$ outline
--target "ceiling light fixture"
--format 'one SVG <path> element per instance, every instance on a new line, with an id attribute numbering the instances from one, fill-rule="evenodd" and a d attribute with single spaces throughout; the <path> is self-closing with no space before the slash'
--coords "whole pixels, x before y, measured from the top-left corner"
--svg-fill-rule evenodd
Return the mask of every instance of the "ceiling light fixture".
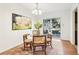
<path id="1" fill-rule="evenodd" d="M 41 15 L 42 13 L 42 12 L 38 7 L 38 3 L 36 3 L 36 7 L 32 12 L 32 14 L 37 15 Z"/>

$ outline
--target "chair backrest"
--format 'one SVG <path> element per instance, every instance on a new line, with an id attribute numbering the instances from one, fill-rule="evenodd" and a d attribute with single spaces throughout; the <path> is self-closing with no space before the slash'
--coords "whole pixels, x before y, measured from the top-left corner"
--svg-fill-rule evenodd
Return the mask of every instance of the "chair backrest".
<path id="1" fill-rule="evenodd" d="M 23 37 L 24 40 L 26 38 L 27 40 L 27 34 L 24 34 Z"/>
<path id="2" fill-rule="evenodd" d="M 44 35 L 41 35 L 37 36 L 33 36 L 33 44 L 46 44 L 46 36 Z"/>
<path id="3" fill-rule="evenodd" d="M 26 37 L 30 34 L 24 34 L 23 37 L 23 41 L 26 41 L 24 40 L 28 38 Z"/>
<path id="4" fill-rule="evenodd" d="M 52 38 L 52 34 L 47 34 L 47 38 L 53 39 Z"/>

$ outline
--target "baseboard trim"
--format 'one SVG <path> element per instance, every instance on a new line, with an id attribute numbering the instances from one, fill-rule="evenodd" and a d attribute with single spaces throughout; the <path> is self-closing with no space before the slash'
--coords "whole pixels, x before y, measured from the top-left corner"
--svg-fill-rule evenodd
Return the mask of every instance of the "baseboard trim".
<path id="1" fill-rule="evenodd" d="M 0 50 L 0 54 L 6 51 L 14 48 L 24 43 L 20 43 L 12 47 L 7 48 L 1 51 Z"/>

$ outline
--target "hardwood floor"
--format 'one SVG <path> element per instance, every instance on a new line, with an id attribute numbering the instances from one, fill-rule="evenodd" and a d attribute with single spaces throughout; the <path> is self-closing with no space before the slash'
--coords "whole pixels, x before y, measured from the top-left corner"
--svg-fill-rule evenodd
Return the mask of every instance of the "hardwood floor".
<path id="1" fill-rule="evenodd" d="M 77 54 L 77 50 L 75 46 L 70 43 L 71 42 L 64 40 L 66 41 L 62 40 L 62 44 L 64 49 L 62 50 L 64 50 L 64 54 L 67 55 L 76 55 Z"/>
<path id="2" fill-rule="evenodd" d="M 53 47 L 52 49 L 49 45 L 47 48 L 47 55 L 77 55 L 77 51 L 74 45 L 72 45 L 69 41 L 63 40 L 56 40 L 54 41 L 53 39 L 53 45 L 52 43 Z M 28 52 L 26 49 L 24 52 L 23 48 L 23 44 L 22 44 L 18 46 L 6 51 L 2 53 L 0 53 L 0 55 L 33 55 L 32 50 L 29 49 Z M 42 52 L 38 52 L 34 55 L 44 55 L 44 53 Z M 39 49 L 39 48 L 38 47 L 38 49 Z"/>

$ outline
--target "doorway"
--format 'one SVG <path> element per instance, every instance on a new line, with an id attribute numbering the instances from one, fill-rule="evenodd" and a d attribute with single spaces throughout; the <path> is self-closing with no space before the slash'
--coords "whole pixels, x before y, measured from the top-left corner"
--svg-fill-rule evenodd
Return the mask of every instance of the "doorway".
<path id="1" fill-rule="evenodd" d="M 78 20 L 77 16 L 78 16 L 77 8 L 76 8 L 74 13 L 75 25 L 75 45 L 79 44 L 77 43 L 78 39 L 77 37 L 78 27 Z"/>

